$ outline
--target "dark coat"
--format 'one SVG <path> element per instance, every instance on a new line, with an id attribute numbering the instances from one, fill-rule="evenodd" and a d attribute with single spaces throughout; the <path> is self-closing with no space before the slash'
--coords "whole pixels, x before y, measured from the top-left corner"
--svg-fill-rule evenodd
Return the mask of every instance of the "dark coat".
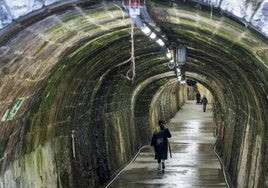
<path id="1" fill-rule="evenodd" d="M 200 93 L 196 93 L 196 98 L 199 102 L 201 98 L 201 94 Z"/>
<path id="2" fill-rule="evenodd" d="M 203 97 L 202 102 L 201 100 L 202 104 L 206 105 L 208 102 L 207 98 L 205 97 Z"/>
<path id="3" fill-rule="evenodd" d="M 152 137 L 151 144 L 151 146 L 154 146 L 155 155 L 155 159 L 167 159 L 168 147 L 168 138 L 172 137 L 171 136 L 169 129 L 165 128 L 158 132 L 154 133 Z"/>

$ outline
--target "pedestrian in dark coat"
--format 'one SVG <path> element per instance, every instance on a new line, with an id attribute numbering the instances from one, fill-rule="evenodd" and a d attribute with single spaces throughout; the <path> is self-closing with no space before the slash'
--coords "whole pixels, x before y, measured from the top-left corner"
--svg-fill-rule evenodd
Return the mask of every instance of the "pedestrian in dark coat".
<path id="1" fill-rule="evenodd" d="M 208 102 L 207 98 L 206 97 L 205 95 L 202 99 L 202 101 L 201 101 L 203 105 L 203 112 L 207 111 L 206 110 L 206 106 Z"/>
<path id="2" fill-rule="evenodd" d="M 165 160 L 167 159 L 168 147 L 168 138 L 172 137 L 171 136 L 169 129 L 165 127 L 165 121 L 161 120 L 159 120 L 159 124 L 160 130 L 155 132 L 152 137 L 151 144 L 154 148 L 155 154 L 155 159 L 157 159 L 158 163 L 158 170 L 165 169 Z M 162 161 L 162 166 L 161 164 Z"/>
<path id="3" fill-rule="evenodd" d="M 201 96 L 200 92 L 198 91 L 197 90 L 196 97 L 196 104 L 200 104 Z"/>

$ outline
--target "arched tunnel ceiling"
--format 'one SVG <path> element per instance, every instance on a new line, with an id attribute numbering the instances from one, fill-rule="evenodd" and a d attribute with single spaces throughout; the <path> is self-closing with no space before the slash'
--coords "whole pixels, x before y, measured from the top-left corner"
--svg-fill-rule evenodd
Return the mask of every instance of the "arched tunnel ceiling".
<path id="1" fill-rule="evenodd" d="M 118 2 L 93 1 L 48 5 L 44 10 L 35 12 L 15 21 L 0 32 L 0 115 L 1 121 L 0 132 L 3 136 L 0 141 L 0 161 L 3 176 L 16 180 L 17 169 L 27 163 L 20 174 L 27 174 L 29 169 L 31 182 L 35 182 L 39 178 L 45 180 L 52 177 L 55 186 L 59 180 L 53 175 L 40 176 L 41 172 L 55 172 L 65 179 L 66 175 L 65 170 L 71 162 L 63 159 L 69 159 L 72 148 L 66 153 L 66 149 L 69 145 L 70 131 L 74 131 L 78 137 L 76 146 L 80 147 L 79 153 L 82 157 L 81 164 L 88 168 L 89 158 L 105 154 L 103 140 L 116 140 L 116 144 L 106 142 L 110 151 L 120 150 L 118 159 L 125 159 L 133 153 L 137 145 L 142 145 L 147 133 L 135 125 L 148 120 L 154 122 L 150 115 L 157 117 L 160 112 L 151 110 L 163 104 L 155 101 L 172 96 L 174 90 L 178 91 L 178 81 L 174 69 L 168 69 L 169 60 L 160 53 L 160 46 L 153 40 L 148 37 L 138 28 L 134 28 L 135 66 L 136 77 L 132 82 L 126 78 L 127 71 L 131 71 L 131 30 L 130 25 L 131 21 Z M 240 136 L 240 130 L 248 129 L 243 133 L 247 139 L 241 147 L 236 148 L 244 137 L 235 140 L 228 146 L 227 157 L 230 153 L 230 167 L 240 159 L 239 155 L 244 156 L 252 154 L 252 162 L 241 160 L 247 167 L 250 162 L 257 170 L 265 171 L 267 142 L 268 69 L 268 43 L 265 37 L 251 28 L 240 23 L 217 10 L 213 11 L 212 17 L 210 10 L 196 3 L 175 3 L 171 6 L 154 1 L 148 1 L 148 9 L 154 24 L 168 41 L 169 47 L 174 47 L 179 44 L 187 45 L 187 61 L 185 65 L 186 77 L 197 81 L 210 90 L 217 104 L 215 114 L 226 119 L 239 134 L 234 134 L 234 138 Z M 35 172 L 30 156 L 37 156 L 44 167 L 49 164 L 50 171 L 40 169 L 40 174 Z M 25 100 L 12 122 L 5 118 L 15 108 L 21 104 L 21 100 Z M 142 139 L 136 139 L 135 143 L 122 141 L 124 133 L 121 125 L 125 125 L 129 139 L 134 139 L 141 135 Z M 259 178 L 262 182 L 266 173 L 251 170 L 252 176 L 257 177 L 252 182 Z M 112 159 L 111 169 L 116 170 L 120 163 Z M 170 99 L 163 103 L 177 108 Z M 7 175 L 15 162 L 14 175 Z M 244 172 L 238 177 L 239 181 L 244 181 Z M 51 164 L 41 161 L 48 157 Z M 248 145 L 254 145 L 254 149 L 247 149 Z M 110 125 L 118 126 L 120 130 L 114 129 Z M 88 151 L 97 154 L 90 157 Z M 22 156 L 21 163 L 15 161 Z M 118 133 L 109 134 L 111 129 Z M 92 164 L 100 162 L 94 159 Z M 247 151 L 240 153 L 241 148 Z M 161 91 L 168 91 L 162 95 Z M 87 144 L 93 140 L 94 144 Z M 39 149 L 43 152 L 34 152 Z M 36 165 L 38 172 L 40 166 Z M 129 122 L 132 126 L 126 126 Z M 96 147 L 100 147 L 96 153 Z M 244 171 L 243 167 L 238 170 Z"/>
<path id="2" fill-rule="evenodd" d="M 53 6 L 44 12 L 31 14 L 20 21 L 1 31 L 0 39 L 1 61 L 1 84 L 0 88 L 1 94 L 1 112 L 5 113 L 5 109 L 17 98 L 22 97 L 31 100 L 32 96 L 37 94 L 46 84 L 50 76 L 58 69 L 73 69 L 63 78 L 70 79 L 70 75 L 81 76 L 87 76 L 89 80 L 104 81 L 107 74 L 117 74 L 119 79 L 123 79 L 130 67 L 129 59 L 131 47 L 130 42 L 130 19 L 122 10 L 112 2 L 104 2 L 100 4 L 96 2 L 84 2 L 81 3 Z M 256 90 L 261 97 L 267 98 L 267 68 L 268 50 L 267 39 L 258 33 L 217 12 L 216 11 L 211 19 L 210 12 L 185 4 L 170 6 L 150 2 L 147 7 L 155 23 L 168 38 L 171 46 L 184 43 L 188 48 L 188 56 L 185 68 L 187 77 L 198 81 L 212 90 L 216 87 L 222 87 L 229 91 L 236 88 L 247 90 L 248 84 L 257 86 L 251 90 Z M 168 81 L 176 82 L 174 70 L 168 69 L 167 59 L 159 53 L 160 47 L 136 28 L 135 32 L 136 82 L 140 83 L 160 79 L 165 75 Z"/>
<path id="3" fill-rule="evenodd" d="M 237 1 L 229 0 L 191 0 L 187 2 L 193 6 L 199 7 L 204 5 L 209 9 L 213 12 L 213 9 L 220 10 L 221 12 L 231 16 L 246 26 L 252 27 L 267 37 L 268 35 L 267 13 L 268 7 L 268 0 L 262 0 L 259 1 L 255 0 L 251 1 L 245 0 L 235 0 Z M 0 8 L 1 12 L 0 17 L 0 29 L 5 27 L 19 18 L 30 13 L 35 11 L 39 12 L 41 9 L 41 12 L 46 11 L 46 6 L 57 6 L 61 3 L 62 4 L 76 3 L 85 1 L 87 0 L 68 0 L 64 1 L 60 0 L 29 0 L 31 1 L 23 0 L 18 1 L 14 0 L 7 1 L 5 0 L 0 0 Z M 177 1 L 171 0 L 167 1 L 162 1 L 171 4 L 175 2 L 186 2 L 179 0 Z M 93 3 L 99 1 L 90 1 Z"/>

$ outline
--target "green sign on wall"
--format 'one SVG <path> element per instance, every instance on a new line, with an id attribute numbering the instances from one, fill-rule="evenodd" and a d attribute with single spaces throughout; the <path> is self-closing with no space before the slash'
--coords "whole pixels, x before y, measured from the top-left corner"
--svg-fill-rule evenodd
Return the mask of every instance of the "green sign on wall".
<path id="1" fill-rule="evenodd" d="M 7 109 L 1 120 L 2 122 L 12 120 L 17 112 L 21 106 L 24 100 L 24 98 L 18 98 L 15 102 L 15 103 L 11 109 L 12 110 L 8 109 Z"/>

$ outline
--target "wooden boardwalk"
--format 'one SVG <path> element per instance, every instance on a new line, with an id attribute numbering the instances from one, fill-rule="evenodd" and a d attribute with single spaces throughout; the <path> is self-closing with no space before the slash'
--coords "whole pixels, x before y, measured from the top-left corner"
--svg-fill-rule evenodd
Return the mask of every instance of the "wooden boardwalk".
<path id="1" fill-rule="evenodd" d="M 166 188 L 220 188 L 227 187 L 224 180 L 222 169 L 217 157 L 214 152 L 214 147 L 215 139 L 213 135 L 213 122 L 211 110 L 211 105 L 207 106 L 207 112 L 202 112 L 202 106 L 195 104 L 195 101 L 187 101 L 183 107 L 171 120 L 167 126 L 170 130 L 172 137 L 170 141 L 172 152 L 172 158 L 169 158 L 166 162 L 166 167 L 165 171 L 157 171 L 157 163 L 154 159 L 154 155 L 153 148 L 149 146 L 143 147 L 135 160 L 130 164 L 112 181 L 106 186 L 110 188 L 155 188 L 157 187 Z"/>

